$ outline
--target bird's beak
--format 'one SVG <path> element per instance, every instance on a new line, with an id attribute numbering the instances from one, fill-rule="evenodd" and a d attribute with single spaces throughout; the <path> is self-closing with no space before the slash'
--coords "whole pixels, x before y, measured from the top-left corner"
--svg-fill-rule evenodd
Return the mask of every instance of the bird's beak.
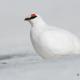
<path id="1" fill-rule="evenodd" d="M 24 21 L 29 21 L 31 19 L 29 18 L 25 18 Z"/>
<path id="2" fill-rule="evenodd" d="M 29 21 L 35 18 L 36 17 L 38 16 L 30 16 L 32 17 L 28 17 L 23 20 L 25 21 Z"/>

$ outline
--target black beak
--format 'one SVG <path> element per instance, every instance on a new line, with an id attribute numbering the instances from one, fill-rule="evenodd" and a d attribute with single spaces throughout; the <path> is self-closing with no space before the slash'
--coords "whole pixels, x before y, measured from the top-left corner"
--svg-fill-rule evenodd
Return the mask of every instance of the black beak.
<path id="1" fill-rule="evenodd" d="M 24 21 L 32 20 L 30 18 L 25 18 Z"/>
<path id="2" fill-rule="evenodd" d="M 32 17 L 25 18 L 24 21 L 26 21 L 36 18 L 38 16 L 30 16 Z"/>

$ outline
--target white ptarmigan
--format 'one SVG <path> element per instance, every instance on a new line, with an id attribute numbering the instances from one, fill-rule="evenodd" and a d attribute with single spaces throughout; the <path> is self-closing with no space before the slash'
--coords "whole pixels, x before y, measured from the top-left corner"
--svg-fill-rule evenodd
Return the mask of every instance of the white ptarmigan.
<path id="1" fill-rule="evenodd" d="M 66 55 L 75 54 L 80 54 L 80 41 L 78 37 L 74 34 L 68 31 L 61 28 L 60 28 L 53 26 L 47 25 L 44 21 L 38 14 L 34 13 L 32 13 L 30 17 L 25 18 L 25 21 L 29 21 L 32 27 L 31 28 L 30 32 L 30 36 L 32 43 L 32 44 L 35 49 L 38 54 L 39 52 L 39 55 L 46 59 L 53 58 L 54 58 L 54 56 Z"/>

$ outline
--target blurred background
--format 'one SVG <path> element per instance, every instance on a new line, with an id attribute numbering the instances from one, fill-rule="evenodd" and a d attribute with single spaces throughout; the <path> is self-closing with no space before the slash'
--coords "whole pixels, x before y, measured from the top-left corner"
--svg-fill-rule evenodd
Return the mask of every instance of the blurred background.
<path id="1" fill-rule="evenodd" d="M 31 44 L 29 32 L 31 27 L 29 23 L 28 22 L 24 22 L 24 19 L 26 16 L 31 14 L 31 12 L 36 12 L 40 14 L 46 22 L 47 23 L 51 25 L 56 25 L 54 26 L 62 27 L 74 33 L 80 37 L 80 0 L 0 0 L 0 55 L 10 54 L 31 53 L 35 53 L 35 52 Z"/>

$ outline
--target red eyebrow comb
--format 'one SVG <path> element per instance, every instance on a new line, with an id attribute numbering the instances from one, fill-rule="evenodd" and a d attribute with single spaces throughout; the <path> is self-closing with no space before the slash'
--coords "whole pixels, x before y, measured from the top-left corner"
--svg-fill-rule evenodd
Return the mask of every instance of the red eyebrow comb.
<path id="1" fill-rule="evenodd" d="M 37 16 L 34 12 L 33 14 L 31 14 L 32 17 Z"/>

